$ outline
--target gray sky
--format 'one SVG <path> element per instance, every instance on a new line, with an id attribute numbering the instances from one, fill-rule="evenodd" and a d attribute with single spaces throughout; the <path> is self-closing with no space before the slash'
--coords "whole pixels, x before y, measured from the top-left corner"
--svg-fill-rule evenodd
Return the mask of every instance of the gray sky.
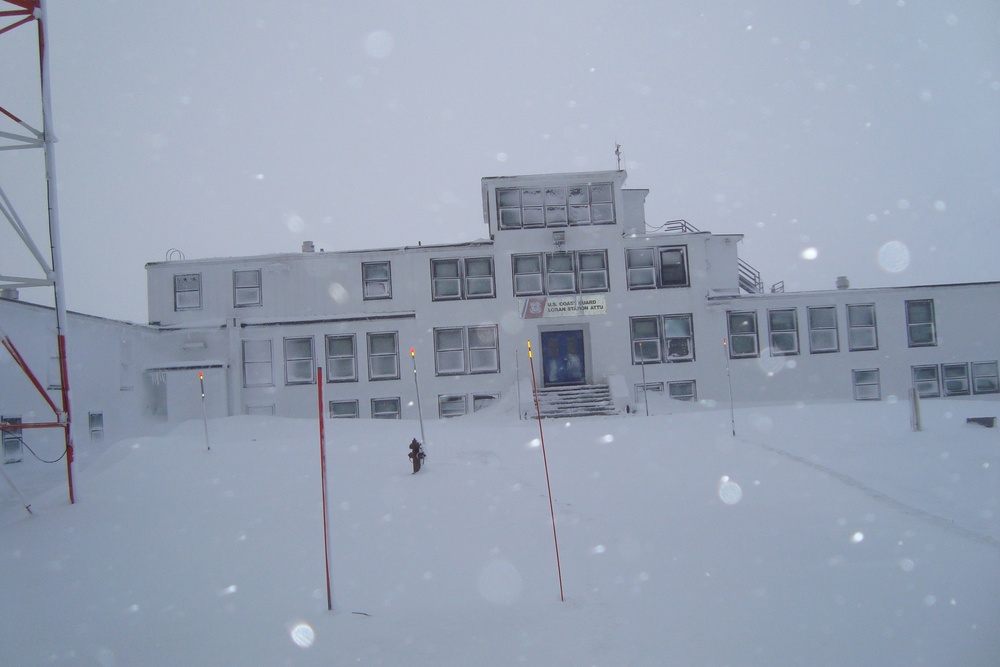
<path id="1" fill-rule="evenodd" d="M 914 0 L 571 2 L 333 2 L 318 0 L 132 2 L 49 0 L 53 113 L 68 308 L 75 311 L 146 322 L 145 262 L 164 260 L 171 247 L 192 258 L 298 251 L 304 239 L 330 250 L 468 241 L 485 236 L 479 180 L 485 176 L 615 169 L 615 143 L 621 143 L 631 188 L 648 188 L 647 220 L 652 227 L 681 217 L 704 231 L 746 234 L 739 255 L 761 271 L 766 285 L 783 280 L 787 290 L 832 289 L 837 275 L 849 275 L 852 287 L 998 280 L 1000 173 L 1000 4 L 993 0 Z M 31 92 L 37 67 L 26 28 L 0 35 L 0 105 L 29 119 L 38 117 Z M 45 224 L 40 175 L 29 179 L 37 151 L 0 152 L 0 184 L 30 225 Z M 5 221 L 0 220 L 0 274 L 29 266 Z M 46 301 L 41 290 L 22 290 L 22 299 Z"/>

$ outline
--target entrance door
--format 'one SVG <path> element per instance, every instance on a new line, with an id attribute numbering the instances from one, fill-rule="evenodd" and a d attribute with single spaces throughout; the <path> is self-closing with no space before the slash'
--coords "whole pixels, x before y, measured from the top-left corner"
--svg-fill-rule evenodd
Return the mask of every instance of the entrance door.
<path id="1" fill-rule="evenodd" d="M 543 378 L 545 386 L 581 384 L 585 382 L 585 371 L 583 337 L 583 330 L 567 330 L 561 331 L 542 332 L 541 337 L 543 353 Z"/>

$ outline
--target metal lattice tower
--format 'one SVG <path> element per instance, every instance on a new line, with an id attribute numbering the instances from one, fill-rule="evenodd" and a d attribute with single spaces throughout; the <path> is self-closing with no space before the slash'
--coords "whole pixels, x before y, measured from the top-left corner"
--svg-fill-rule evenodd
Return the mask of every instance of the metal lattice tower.
<path id="1" fill-rule="evenodd" d="M 17 428 L 63 428 L 65 435 L 69 502 L 74 503 L 73 468 L 74 456 L 71 431 L 69 382 L 66 359 L 66 312 L 57 201 L 51 102 L 47 31 L 46 0 L 0 0 L 0 37 L 35 28 L 39 76 L 37 89 L 29 92 L 24 98 L 37 100 L 36 108 L 15 111 L 8 108 L 7 100 L 0 98 L 0 159 L 10 151 L 35 150 L 42 154 L 37 175 L 44 177 L 47 206 L 47 224 L 27 225 L 0 182 L 0 214 L 11 226 L 41 271 L 41 277 L 4 275 L 4 267 L 0 265 L 0 294 L 7 295 L 13 290 L 25 288 L 52 288 L 56 321 L 56 347 L 59 365 L 61 406 L 57 404 L 38 380 L 5 331 L 0 327 L 0 341 L 35 387 L 54 414 L 52 422 L 20 423 Z M 44 255 L 29 230 L 47 228 L 46 241 L 50 248 L 49 258 Z M 39 129 L 23 118 L 38 118 Z"/>

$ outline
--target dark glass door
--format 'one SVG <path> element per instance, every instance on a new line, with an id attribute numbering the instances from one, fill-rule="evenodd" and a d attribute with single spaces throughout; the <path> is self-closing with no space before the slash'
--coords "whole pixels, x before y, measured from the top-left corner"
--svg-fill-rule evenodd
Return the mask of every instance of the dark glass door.
<path id="1" fill-rule="evenodd" d="M 545 386 L 581 384 L 585 382 L 585 365 L 582 329 L 564 331 L 542 332 L 541 336 L 543 355 L 543 380 Z"/>

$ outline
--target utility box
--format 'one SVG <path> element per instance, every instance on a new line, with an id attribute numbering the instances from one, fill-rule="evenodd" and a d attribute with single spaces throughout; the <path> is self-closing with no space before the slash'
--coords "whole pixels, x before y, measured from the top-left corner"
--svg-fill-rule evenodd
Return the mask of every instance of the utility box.
<path id="1" fill-rule="evenodd" d="M 2 430 L 3 464 L 21 462 L 23 453 L 22 429 L 17 428 L 15 429 L 6 429 Z M 12 425 L 19 425 L 22 421 L 20 417 L 5 417 L 0 417 L 0 423 Z"/>

